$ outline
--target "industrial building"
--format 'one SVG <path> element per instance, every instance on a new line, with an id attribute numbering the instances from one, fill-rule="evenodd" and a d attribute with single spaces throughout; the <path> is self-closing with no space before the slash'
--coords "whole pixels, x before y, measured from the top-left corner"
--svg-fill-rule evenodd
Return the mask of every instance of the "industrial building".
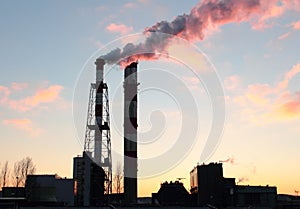
<path id="1" fill-rule="evenodd" d="M 152 203 L 155 204 L 158 202 L 159 205 L 166 206 L 175 206 L 175 205 L 179 206 L 183 206 L 190 205 L 190 195 L 181 182 L 177 181 L 174 182 L 170 181 L 172 182 L 166 182 L 162 183 L 160 188 L 158 192 L 156 193 L 152 193 Z"/>
<path id="2" fill-rule="evenodd" d="M 223 178 L 223 172 L 222 163 L 209 163 L 211 164 L 196 165 L 190 173 L 191 194 L 197 194 L 197 205 L 202 206 L 211 205 L 215 207 L 225 207 L 232 206 L 245 207 L 252 206 L 263 207 L 276 208 L 277 195 L 277 191 L 276 187 L 266 186 L 245 186 L 235 185 L 235 178 Z"/>
<path id="3" fill-rule="evenodd" d="M 25 198 L 25 187 L 2 187 L 1 195 L 0 197 L 10 198 L 15 197 L 19 197 L 17 198 L 21 197 Z"/>
<path id="4" fill-rule="evenodd" d="M 28 175 L 26 181 L 25 188 L 26 198 L 27 202 L 31 205 L 52 205 L 69 206 L 73 206 L 74 202 L 73 187 L 73 179 L 62 178 L 57 175 Z"/>
<path id="5" fill-rule="evenodd" d="M 190 180 L 191 190 L 190 190 L 192 194 L 197 194 L 197 205 L 204 205 L 209 204 L 217 206 L 233 206 L 234 202 L 235 178 L 223 178 L 223 169 L 221 163 L 211 163 L 209 164 L 205 164 L 195 167 L 190 173 Z"/>
<path id="6" fill-rule="evenodd" d="M 92 160 L 88 152 L 83 152 L 83 155 L 81 156 L 74 157 L 73 169 L 74 189 L 74 206 L 98 206 L 102 205 L 104 197 L 104 189 L 105 173 L 103 169 Z"/>
<path id="7" fill-rule="evenodd" d="M 61 206 L 74 206 L 74 194 L 73 190 L 74 188 L 74 184 L 73 179 L 66 178 L 62 178 L 57 175 L 53 174 L 49 174 L 45 175 L 27 175 L 25 187 L 2 187 L 2 196 L 0 199 L 0 208 L 18 208 L 21 206 L 54 206 L 52 207 Z"/>
<path id="8" fill-rule="evenodd" d="M 283 194 L 279 194 L 277 197 L 277 208 L 280 209 L 300 209 L 300 196 L 299 198 L 298 193 L 296 193 L 296 196 L 292 195 Z"/>
<path id="9" fill-rule="evenodd" d="M 236 189 L 236 206 L 256 206 L 265 207 L 276 208 L 277 198 L 277 191 L 276 187 L 266 186 L 241 186 L 239 185 L 235 187 Z"/>

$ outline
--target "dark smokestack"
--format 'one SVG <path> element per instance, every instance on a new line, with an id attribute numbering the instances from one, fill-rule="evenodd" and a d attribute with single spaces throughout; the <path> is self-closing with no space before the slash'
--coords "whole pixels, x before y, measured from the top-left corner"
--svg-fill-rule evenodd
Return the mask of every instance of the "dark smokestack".
<path id="1" fill-rule="evenodd" d="M 137 63 L 133 62 L 125 68 L 124 73 L 124 182 L 125 204 L 135 204 L 137 201 L 137 84 L 138 86 L 137 79 Z"/>

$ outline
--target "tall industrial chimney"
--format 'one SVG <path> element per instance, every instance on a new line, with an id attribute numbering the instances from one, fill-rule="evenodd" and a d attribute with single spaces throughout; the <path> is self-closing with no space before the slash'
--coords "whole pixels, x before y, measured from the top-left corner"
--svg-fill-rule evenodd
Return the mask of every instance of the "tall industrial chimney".
<path id="1" fill-rule="evenodd" d="M 95 162 L 99 165 L 101 165 L 101 161 L 102 143 L 102 127 L 103 107 L 103 91 L 104 85 L 103 78 L 104 66 L 105 62 L 103 59 L 99 58 L 95 61 L 96 67 L 96 90 L 95 111 L 95 117 L 96 121 L 95 122 L 96 126 L 95 131 L 95 135 L 94 154 L 94 158 Z"/>
<path id="2" fill-rule="evenodd" d="M 137 79 L 137 62 L 133 62 L 125 68 L 124 73 L 124 182 L 125 204 L 133 204 L 137 203 L 137 84 L 138 86 Z"/>

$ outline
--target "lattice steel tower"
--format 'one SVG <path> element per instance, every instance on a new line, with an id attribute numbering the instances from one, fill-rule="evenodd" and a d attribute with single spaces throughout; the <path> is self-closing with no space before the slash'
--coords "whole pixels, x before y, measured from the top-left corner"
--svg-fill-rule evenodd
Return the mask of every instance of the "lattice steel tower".
<path id="1" fill-rule="evenodd" d="M 87 153 L 90 153 L 91 157 L 97 164 L 103 168 L 106 174 L 105 186 L 104 190 L 106 195 L 112 193 L 112 165 L 111 150 L 110 127 L 109 105 L 108 88 L 107 83 L 104 83 L 103 76 L 105 61 L 99 57 L 95 62 L 96 66 L 96 83 L 91 83 L 90 90 L 88 108 L 86 129 L 84 149 Z"/>

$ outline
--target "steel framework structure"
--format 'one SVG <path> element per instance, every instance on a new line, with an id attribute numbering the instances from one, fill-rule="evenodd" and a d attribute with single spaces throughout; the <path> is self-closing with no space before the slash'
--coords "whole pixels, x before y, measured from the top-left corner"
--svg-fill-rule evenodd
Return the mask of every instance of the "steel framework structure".
<path id="1" fill-rule="evenodd" d="M 109 106 L 108 87 L 106 83 L 101 83 L 99 87 L 95 83 L 91 83 L 89 97 L 88 109 L 87 116 L 87 120 L 85 137 L 84 150 L 88 153 L 92 153 L 90 157 L 100 166 L 104 169 L 106 175 L 104 192 L 107 194 L 112 194 L 112 169 L 111 146 L 110 123 Z M 96 117 L 96 106 L 97 88 L 103 89 L 102 99 L 103 103 L 102 108 L 103 108 L 102 115 L 102 121 L 97 122 Z M 95 158 L 95 149 L 97 144 L 96 141 L 100 141 L 100 149 L 99 147 L 101 155 L 99 163 Z"/>

